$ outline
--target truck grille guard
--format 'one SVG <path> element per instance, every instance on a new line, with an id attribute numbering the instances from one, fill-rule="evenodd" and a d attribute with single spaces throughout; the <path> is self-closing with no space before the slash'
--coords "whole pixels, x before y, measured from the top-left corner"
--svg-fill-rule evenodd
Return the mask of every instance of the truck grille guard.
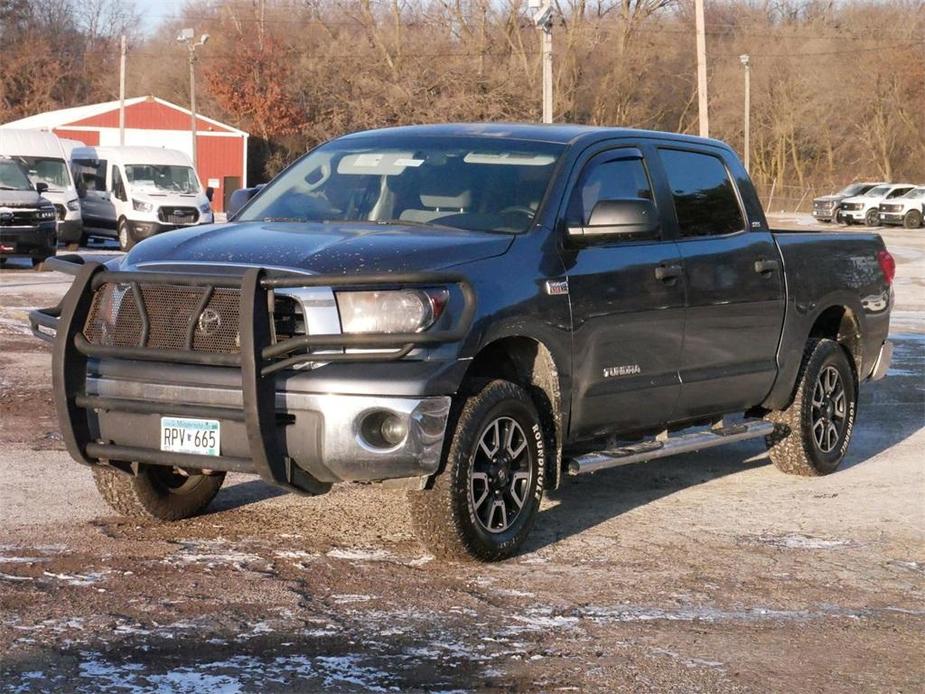
<path id="1" fill-rule="evenodd" d="M 476 300 L 471 285 L 460 274 L 439 272 L 387 273 L 353 276 L 271 274 L 259 267 L 246 270 L 243 276 L 193 275 L 174 273 L 108 271 L 99 262 L 86 262 L 78 256 L 64 256 L 47 260 L 47 267 L 75 276 L 74 282 L 58 306 L 33 310 L 28 314 L 33 335 L 53 344 L 52 373 L 56 409 L 67 451 L 76 460 L 90 466 L 111 461 L 257 473 L 268 482 L 300 493 L 321 494 L 328 488 L 286 457 L 279 441 L 275 375 L 281 371 L 317 362 L 372 362 L 400 360 L 417 347 L 457 342 L 466 336 L 475 314 Z M 343 289 L 392 289 L 457 285 L 463 298 L 463 310 L 450 328 L 417 333 L 300 335 L 273 343 L 271 306 L 274 289 L 324 287 Z M 241 370 L 243 410 L 174 403 L 166 404 L 86 395 L 89 359 L 108 358 L 233 367 Z M 226 419 L 244 422 L 251 459 L 168 452 L 155 449 L 122 447 L 94 439 L 88 414 L 89 409 Z M 152 320 L 144 299 L 147 291 L 160 286 L 191 288 L 202 293 L 187 322 L 182 349 L 150 346 Z M 127 288 L 136 309 L 139 334 L 135 345 L 98 344 L 85 335 L 99 292 L 107 283 Z M 194 350 L 196 320 L 218 291 L 239 291 L 238 352 Z M 336 348 L 370 349 L 376 351 L 331 353 Z M 327 348 L 323 354 L 299 353 L 314 348 Z"/>

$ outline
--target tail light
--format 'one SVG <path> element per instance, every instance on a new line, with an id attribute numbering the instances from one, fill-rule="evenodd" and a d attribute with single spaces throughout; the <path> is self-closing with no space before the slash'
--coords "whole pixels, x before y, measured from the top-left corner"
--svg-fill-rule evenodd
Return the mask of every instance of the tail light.
<path id="1" fill-rule="evenodd" d="M 895 276 L 896 266 L 895 260 L 891 254 L 886 250 L 880 250 L 877 255 L 877 259 L 884 276 L 885 281 L 888 285 L 892 285 Z"/>

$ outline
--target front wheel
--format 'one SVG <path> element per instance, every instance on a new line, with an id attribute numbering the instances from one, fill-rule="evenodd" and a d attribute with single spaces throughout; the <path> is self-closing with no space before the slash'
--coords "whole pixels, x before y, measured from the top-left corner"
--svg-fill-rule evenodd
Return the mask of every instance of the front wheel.
<path id="1" fill-rule="evenodd" d="M 523 543 L 535 521 L 542 495 L 546 457 L 542 426 L 535 405 L 522 387 L 508 381 L 496 380 L 490 382 L 476 394 L 466 398 L 460 410 L 442 472 L 437 475 L 432 489 L 409 493 L 413 523 L 417 535 L 436 556 L 454 559 L 473 558 L 482 561 L 496 561 L 512 557 Z"/>
<path id="2" fill-rule="evenodd" d="M 92 471 L 97 488 L 104 499 L 115 511 L 124 516 L 160 521 L 173 521 L 191 517 L 203 511 L 217 494 L 225 478 L 225 473 L 197 474 L 193 471 L 182 471 L 173 467 L 150 465 L 140 465 L 137 474 L 129 474 L 106 466 L 94 466 Z"/>
<path id="3" fill-rule="evenodd" d="M 135 242 L 129 230 L 127 222 L 125 219 L 121 219 L 118 224 L 117 230 L 120 249 L 125 252 L 130 251 L 135 244 Z"/>
<path id="4" fill-rule="evenodd" d="M 856 377 L 847 353 L 841 345 L 831 339 L 813 339 L 806 346 L 795 398 L 787 409 L 769 413 L 767 419 L 775 424 L 775 431 L 766 438 L 770 458 L 779 469 L 787 473 L 808 476 L 820 476 L 834 472 L 845 457 L 850 441 L 856 417 L 858 388 Z"/>
<path id="5" fill-rule="evenodd" d="M 904 215 L 903 224 L 906 229 L 916 229 L 921 227 L 923 222 L 923 213 L 918 210 L 911 210 Z"/>
<path id="6" fill-rule="evenodd" d="M 879 226 L 879 211 L 876 209 L 871 209 L 866 212 L 865 218 L 865 222 L 867 226 Z"/>

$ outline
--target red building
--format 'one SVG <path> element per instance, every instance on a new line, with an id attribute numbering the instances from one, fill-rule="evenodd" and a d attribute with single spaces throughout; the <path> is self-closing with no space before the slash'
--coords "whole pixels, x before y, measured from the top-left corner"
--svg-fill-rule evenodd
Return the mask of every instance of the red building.
<path id="1" fill-rule="evenodd" d="M 203 185 L 214 188 L 213 206 L 216 211 L 223 211 L 228 198 L 233 191 L 247 185 L 247 149 L 248 133 L 201 115 L 197 115 L 196 134 L 198 173 Z M 147 96 L 125 100 L 125 145 L 159 146 L 182 151 L 192 157 L 191 112 L 187 109 L 157 97 Z M 77 140 L 89 146 L 116 146 L 120 144 L 119 114 L 119 100 L 42 113 L 5 124 L 8 128 L 52 130 L 61 138 Z"/>

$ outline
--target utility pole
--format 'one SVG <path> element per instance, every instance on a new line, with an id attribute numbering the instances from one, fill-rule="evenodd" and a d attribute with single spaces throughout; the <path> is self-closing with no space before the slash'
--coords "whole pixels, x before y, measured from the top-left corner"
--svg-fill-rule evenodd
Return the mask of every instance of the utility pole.
<path id="1" fill-rule="evenodd" d="M 534 10 L 533 20 L 536 27 L 541 30 L 542 68 L 542 123 L 553 123 L 553 55 L 552 30 L 554 11 L 550 0 L 529 0 L 528 7 Z"/>
<path id="2" fill-rule="evenodd" d="M 744 67 L 744 152 L 743 150 L 745 170 L 750 173 L 750 66 L 748 53 L 740 55 L 740 61 Z"/>
<path id="3" fill-rule="evenodd" d="M 699 133 L 701 137 L 709 137 L 709 124 L 707 82 L 706 51 L 704 8 L 704 0 L 695 0 L 696 39 L 697 57 L 698 97 Z"/>
<path id="4" fill-rule="evenodd" d="M 196 105 L 195 69 L 196 57 L 196 49 L 204 45 L 209 40 L 209 35 L 205 33 L 201 35 L 199 39 L 194 41 L 195 31 L 191 28 L 185 28 L 177 36 L 177 41 L 187 46 L 189 58 L 191 117 L 191 131 L 192 139 L 191 156 L 194 168 L 198 172 L 197 144 Z"/>
<path id="5" fill-rule="evenodd" d="M 126 55 L 127 51 L 126 40 L 124 33 L 121 37 L 120 64 L 120 96 L 119 119 L 120 146 L 125 144 L 125 92 L 126 70 Z"/>

